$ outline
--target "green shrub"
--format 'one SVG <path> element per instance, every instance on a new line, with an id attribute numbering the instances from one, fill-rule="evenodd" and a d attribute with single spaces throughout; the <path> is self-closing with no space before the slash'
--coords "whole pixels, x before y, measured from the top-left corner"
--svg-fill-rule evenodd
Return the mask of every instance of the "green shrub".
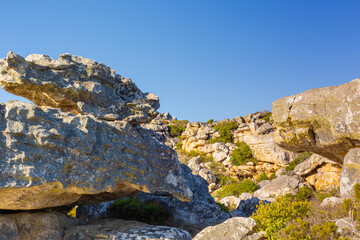
<path id="1" fill-rule="evenodd" d="M 249 146 L 244 142 L 238 142 L 240 143 L 236 143 L 237 148 L 234 149 L 232 154 L 231 155 L 230 160 L 232 164 L 237 166 L 246 164 L 248 162 L 253 162 L 255 165 L 258 161 L 252 154 L 252 152 Z"/>
<path id="2" fill-rule="evenodd" d="M 184 153 L 186 154 L 186 157 L 190 158 L 200 156 L 200 153 L 196 151 L 193 150 L 189 152 Z"/>
<path id="3" fill-rule="evenodd" d="M 231 130 L 233 130 L 237 128 L 238 127 L 238 123 L 235 121 L 232 121 L 228 122 L 220 123 L 213 127 L 214 129 L 218 131 L 220 136 L 209 140 L 209 143 L 222 142 L 226 143 L 231 142 L 232 142 L 232 135 Z"/>
<path id="4" fill-rule="evenodd" d="M 273 122 L 271 118 L 272 114 L 272 112 L 269 112 L 266 114 L 267 115 L 259 119 L 265 120 L 267 122 L 272 123 Z"/>
<path id="5" fill-rule="evenodd" d="M 278 198 L 273 202 L 269 204 L 265 204 L 261 201 L 258 209 L 251 217 L 257 222 L 257 229 L 261 231 L 265 231 L 268 239 L 274 239 L 281 229 L 285 227 L 287 223 L 299 217 L 303 217 L 307 215 L 309 211 L 310 207 L 308 201 L 295 201 L 295 197 L 290 194 L 286 195 Z"/>
<path id="6" fill-rule="evenodd" d="M 222 187 L 223 186 L 233 183 L 236 183 L 237 181 L 230 177 L 222 174 L 219 174 L 217 177 L 219 181 L 219 183 Z"/>
<path id="7" fill-rule="evenodd" d="M 278 235 L 278 239 L 289 240 L 329 240 L 338 239 L 339 235 L 337 232 L 337 227 L 334 222 L 326 222 L 322 224 L 316 224 L 311 226 L 309 222 L 300 218 L 297 218 L 288 224 Z"/>
<path id="8" fill-rule="evenodd" d="M 127 220 L 135 220 L 144 222 L 152 224 L 158 224 L 162 223 L 167 219 L 168 219 L 170 215 L 168 211 L 163 207 L 155 203 L 142 203 L 135 199 L 128 198 L 124 199 L 121 199 L 113 203 L 110 209 L 112 217 L 120 218 Z"/>
<path id="9" fill-rule="evenodd" d="M 258 181 L 260 182 L 266 180 L 268 180 L 269 179 L 266 173 L 261 173 L 259 176 Z"/>
<path id="10" fill-rule="evenodd" d="M 287 173 L 288 172 L 293 170 L 297 165 L 305 160 L 311 156 L 313 154 L 310 152 L 301 152 L 303 153 L 299 153 L 297 157 L 295 158 L 293 162 L 289 163 L 289 164 L 286 168 Z"/>
<path id="11" fill-rule="evenodd" d="M 316 192 L 316 198 L 320 201 L 322 202 L 325 198 L 336 196 L 339 196 L 339 190 L 335 188 L 334 188 L 329 191 L 320 191 Z"/>
<path id="12" fill-rule="evenodd" d="M 246 179 L 241 182 L 233 183 L 228 184 L 222 187 L 214 193 L 214 196 L 217 197 L 221 198 L 221 199 L 228 196 L 238 196 L 245 192 L 249 192 L 252 193 L 257 190 L 257 186 L 253 181 Z"/>
<path id="13" fill-rule="evenodd" d="M 297 201 L 302 201 L 309 200 L 313 195 L 314 197 L 314 194 L 312 190 L 312 189 L 307 186 L 304 186 L 300 188 L 295 197 Z"/>
<path id="14" fill-rule="evenodd" d="M 229 213 L 230 209 L 229 211 L 229 208 L 222 203 L 216 202 L 216 205 L 220 207 L 220 209 L 224 212 Z"/>
<path id="15" fill-rule="evenodd" d="M 186 128 L 184 127 L 179 127 L 175 125 L 170 125 L 166 126 L 168 127 L 170 134 L 172 137 L 176 137 L 181 136 L 182 132 L 184 132 Z"/>
<path id="16" fill-rule="evenodd" d="M 178 141 L 175 145 L 177 149 L 178 150 L 182 150 L 183 143 L 180 141 L 179 143 Z"/>
<path id="17" fill-rule="evenodd" d="M 211 119 L 207 121 L 207 124 L 212 124 L 214 121 L 214 119 Z"/>
<path id="18" fill-rule="evenodd" d="M 277 177 L 275 173 L 272 173 L 269 178 L 271 180 L 275 179 Z"/>

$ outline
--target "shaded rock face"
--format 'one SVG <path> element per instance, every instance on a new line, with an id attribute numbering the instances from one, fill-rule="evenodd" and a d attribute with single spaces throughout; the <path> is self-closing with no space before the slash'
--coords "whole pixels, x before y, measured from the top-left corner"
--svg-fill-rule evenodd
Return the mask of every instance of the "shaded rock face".
<path id="1" fill-rule="evenodd" d="M 350 149 L 360 146 L 360 79 L 356 79 L 348 83 L 334 87 L 327 87 L 316 89 L 312 89 L 296 95 L 285 97 L 273 102 L 273 119 L 277 128 L 275 135 L 275 141 L 282 147 L 292 151 L 310 151 L 328 158 L 341 164 L 345 156 Z"/>
<path id="2" fill-rule="evenodd" d="M 255 240 L 264 239 L 264 232 L 256 233 L 254 228 L 256 225 L 256 221 L 250 218 L 239 217 L 235 217 L 230 219 L 219 225 L 206 228 L 199 233 L 195 236 L 194 240 L 248 240 L 250 239 Z"/>
<path id="3" fill-rule="evenodd" d="M 146 93 L 142 93 L 130 79 L 126 79 L 118 74 L 114 70 L 103 64 L 80 56 L 73 56 L 69 54 L 64 54 L 60 55 L 59 59 L 55 60 L 46 55 L 36 54 L 29 55 L 26 59 L 10 51 L 5 59 L 0 60 L 0 86 L 5 90 L 9 92 L 26 98 L 33 102 L 39 106 L 48 106 L 58 108 L 74 114 L 91 114 L 102 119 L 109 120 L 124 120 L 134 124 L 148 122 L 157 115 L 156 109 L 160 107 L 158 97 L 153 94 Z"/>
<path id="4" fill-rule="evenodd" d="M 63 101 L 54 100 L 54 105 L 49 104 L 51 96 L 60 96 L 67 88 L 73 95 L 64 95 L 63 99 L 78 100 L 75 96 L 84 97 L 83 101 L 90 101 L 98 109 L 105 109 L 106 96 L 113 99 L 107 89 L 116 87 L 104 80 L 105 76 L 110 77 L 105 70 L 109 68 L 91 60 L 78 57 L 65 57 L 69 63 L 62 65 L 42 55 L 31 56 L 25 60 L 20 56 L 9 53 L 7 58 L 0 61 L 0 82 L 7 90 L 26 89 L 30 93 L 33 86 L 35 97 L 29 99 L 42 106 L 55 106 L 60 108 L 38 107 L 31 104 L 17 101 L 9 101 L 6 105 L 0 103 L 0 209 L 26 210 L 60 206 L 75 203 L 82 204 L 99 202 L 116 199 L 122 196 L 135 195 L 138 191 L 153 192 L 165 192 L 182 200 L 192 200 L 192 192 L 188 186 L 181 166 L 175 152 L 157 139 L 153 137 L 154 131 L 135 126 L 129 110 L 119 111 L 119 120 L 106 121 L 107 118 L 94 112 L 74 111 L 74 109 L 66 109 Z M 129 87 L 123 79 L 126 89 L 126 93 L 123 98 L 142 106 L 139 90 Z M 81 86 L 81 78 L 86 84 L 91 80 L 96 81 L 100 90 L 88 89 L 88 95 L 75 94 L 78 90 L 76 86 Z M 52 87 L 50 92 L 45 91 L 50 84 Z M 49 96 L 49 99 L 41 100 L 43 96 Z M 114 84 L 119 76 L 114 75 Z"/>
<path id="5" fill-rule="evenodd" d="M 0 240 L 21 240 L 25 239 L 48 240 L 62 240 L 66 229 L 76 224 L 75 221 L 63 215 L 58 213 L 53 213 L 40 212 L 36 213 L 32 213 L 4 214 L 0 215 Z"/>
<path id="6" fill-rule="evenodd" d="M 185 175 L 187 182 L 194 194 L 193 196 L 193 200 L 188 202 L 182 202 L 175 198 L 171 198 L 167 196 L 163 196 L 160 194 L 149 194 L 141 192 L 135 196 L 140 202 L 156 202 L 168 210 L 170 214 L 170 218 L 167 223 L 168 225 L 184 229 L 190 232 L 193 236 L 206 227 L 216 225 L 222 223 L 230 217 L 227 213 L 223 212 L 215 203 L 213 198 L 208 191 L 208 183 L 204 179 L 197 175 L 192 175 L 190 170 L 187 166 L 183 165 Z"/>
<path id="7" fill-rule="evenodd" d="M 74 226 L 67 230 L 63 239 L 66 240 L 76 240 L 80 239 L 93 240 L 101 239 L 128 240 L 161 240 L 165 239 L 172 240 L 191 240 L 192 238 L 188 232 L 184 230 L 170 227 L 162 226 L 154 226 L 139 222 L 133 221 L 127 221 L 119 219 L 106 219 L 104 220 L 100 220 L 93 222 L 80 226 Z"/>

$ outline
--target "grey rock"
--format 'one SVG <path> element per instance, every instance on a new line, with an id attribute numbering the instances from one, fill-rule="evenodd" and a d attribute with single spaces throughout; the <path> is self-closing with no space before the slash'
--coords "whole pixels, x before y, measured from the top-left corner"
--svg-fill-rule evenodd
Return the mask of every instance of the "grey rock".
<path id="1" fill-rule="evenodd" d="M 195 236 L 194 240 L 238 240 L 249 239 L 248 236 L 254 234 L 254 228 L 256 225 L 256 221 L 250 218 L 236 217 L 228 220 L 218 225 L 206 228 L 199 233 Z M 255 237 L 251 239 L 256 239 Z M 256 238 L 259 239 L 261 238 Z"/>
<path id="2" fill-rule="evenodd" d="M 234 209 L 229 212 L 230 217 L 234 218 L 235 217 L 247 217 L 244 213 L 236 209 Z"/>
<path id="3" fill-rule="evenodd" d="M 216 183 L 216 177 L 212 171 L 208 169 L 204 168 L 199 171 L 199 175 L 206 180 L 209 184 L 214 183 Z"/>
<path id="4" fill-rule="evenodd" d="M 309 158 L 297 165 L 294 169 L 294 174 L 301 176 L 303 176 L 310 173 L 318 167 L 325 163 L 327 163 L 339 165 L 338 163 L 330 160 L 317 154 L 312 154 Z"/>
<path id="5" fill-rule="evenodd" d="M 148 135 L 146 129 L 141 133 L 126 121 L 103 121 L 88 115 L 75 115 L 58 109 L 48 108 L 42 109 L 31 104 L 17 101 L 9 101 L 6 105 L 0 104 L 0 164 L 2 173 L 0 177 L 0 209 L 35 209 L 60 206 L 76 202 L 83 203 L 100 202 L 117 198 L 121 196 L 134 194 L 140 190 L 152 192 L 163 191 L 183 199 L 191 200 L 192 192 L 186 184 L 181 165 L 178 161 L 175 152 L 160 142 Z"/>
<path id="6" fill-rule="evenodd" d="M 352 221 L 350 217 L 348 217 L 346 218 L 338 219 L 335 223 L 338 228 L 338 232 L 343 235 L 349 235 L 347 234 L 355 235 L 352 237 L 360 237 L 360 231 L 357 230 L 358 223 L 353 221 Z M 360 239 L 358 238 L 350 238 L 353 239 Z"/>
<path id="7" fill-rule="evenodd" d="M 133 221 L 127 221 L 119 219 L 101 219 L 103 220 L 98 220 L 79 226 L 74 226 L 66 230 L 63 240 L 71 240 L 86 239 L 93 240 L 101 238 L 102 239 L 127 240 L 162 240 L 166 239 L 171 240 L 191 240 L 192 238 L 188 232 L 184 230 L 171 227 L 161 226 L 154 226 L 139 222 Z"/>
<path id="8" fill-rule="evenodd" d="M 199 157 L 194 157 L 190 159 L 187 165 L 188 165 L 193 172 L 194 174 L 198 174 L 199 172 L 202 168 L 200 164 L 202 163 L 200 162 L 202 162 L 200 157 L 198 156 Z"/>
<path id="9" fill-rule="evenodd" d="M 156 111 L 160 106 L 158 97 L 153 94 L 141 92 L 132 81 L 121 76 L 104 64 L 79 56 L 73 56 L 67 53 L 60 55 L 58 60 L 55 60 L 46 55 L 36 54 L 29 55 L 26 59 L 12 52 L 8 52 L 7 57 L 0 62 L 0 86 L 5 90 L 9 92 L 26 98 L 33 102 L 39 106 L 48 106 L 62 109 L 64 111 L 71 112 L 75 114 L 90 114 L 102 119 L 109 120 L 124 120 L 134 124 L 144 123 L 148 122 L 158 114 Z"/>
<path id="10" fill-rule="evenodd" d="M 236 208 L 237 208 L 240 202 L 240 199 L 238 197 L 234 196 L 230 196 L 226 197 L 220 200 L 220 203 L 224 204 L 226 207 L 230 207 L 232 206 Z"/>
<path id="11" fill-rule="evenodd" d="M 258 188 L 261 188 L 265 186 L 270 183 L 272 182 L 269 180 L 265 180 L 261 181 L 258 185 Z"/>
<path id="12" fill-rule="evenodd" d="M 250 217 L 257 209 L 257 207 L 260 203 L 260 201 L 264 202 L 265 203 L 270 203 L 270 201 L 264 200 L 262 200 L 256 197 L 251 197 L 253 198 L 243 199 L 241 200 L 237 208 L 238 211 L 243 213 L 246 217 Z"/>
<path id="13" fill-rule="evenodd" d="M 353 185 L 357 183 L 360 183 L 360 148 L 354 148 L 356 149 L 352 149 L 346 154 L 340 176 L 340 194 L 342 198 L 349 198 L 353 196 Z"/>
<path id="14" fill-rule="evenodd" d="M 289 193 L 295 194 L 302 185 L 299 177 L 295 175 L 296 176 L 292 176 L 282 175 L 271 181 L 271 182 L 260 189 L 254 192 L 254 196 L 263 199 L 267 198 L 278 197 L 286 194 Z"/>
<path id="15" fill-rule="evenodd" d="M 256 129 L 255 134 L 256 135 L 262 135 L 267 134 L 273 131 L 273 129 L 272 125 L 266 122 Z"/>

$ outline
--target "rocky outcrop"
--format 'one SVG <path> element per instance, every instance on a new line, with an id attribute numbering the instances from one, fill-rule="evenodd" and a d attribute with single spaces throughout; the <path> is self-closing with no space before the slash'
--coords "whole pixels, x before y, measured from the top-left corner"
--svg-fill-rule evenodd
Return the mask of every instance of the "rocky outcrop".
<path id="1" fill-rule="evenodd" d="M 318 154 L 338 163 L 342 163 L 345 156 L 349 150 L 356 147 L 360 147 L 360 96 L 359 92 L 360 86 L 360 79 L 356 79 L 348 83 L 334 87 L 327 87 L 309 90 L 299 94 L 279 99 L 273 103 L 273 113 L 272 117 L 277 128 L 275 135 L 275 141 L 282 147 L 292 151 L 310 151 Z"/>
<path id="2" fill-rule="evenodd" d="M 55 61 L 44 55 L 31 55 L 25 59 L 11 52 L 0 63 L 0 83 L 6 90 L 28 98 L 41 107 L 17 101 L 10 101 L 6 104 L 0 104 L 0 209 L 36 209 L 59 206 L 75 203 L 81 204 L 105 201 L 135 194 L 139 191 L 152 192 L 165 192 L 169 195 L 185 200 L 192 200 L 192 192 L 186 184 L 182 167 L 174 151 L 153 137 L 154 131 L 143 128 L 135 123 L 149 121 L 155 112 L 156 101 L 151 100 L 141 93 L 132 82 L 121 77 L 108 67 L 91 60 L 66 54 L 60 56 L 59 60 Z"/>
<path id="3" fill-rule="evenodd" d="M 308 183 L 315 187 L 316 190 L 321 191 L 328 191 L 332 189 L 337 189 L 340 185 L 340 175 L 342 167 L 339 163 L 330 160 L 317 154 L 312 154 L 309 158 L 297 165 L 293 171 L 297 175 L 304 177 Z"/>
<path id="4" fill-rule="evenodd" d="M 199 233 L 195 236 L 194 240 L 251 240 L 257 240 L 264 239 L 264 232 L 255 233 L 254 228 L 256 225 L 256 221 L 250 218 L 236 217 L 228 220 L 223 223 L 216 226 L 206 228 Z"/>
<path id="5" fill-rule="evenodd" d="M 161 240 L 165 239 L 172 240 L 191 240 L 192 238 L 188 232 L 184 230 L 165 226 L 154 226 L 146 224 L 141 222 L 131 221 L 127 221 L 119 219 L 106 219 L 104 220 L 99 220 L 89 223 L 85 225 L 75 226 L 72 227 L 66 231 L 63 240 L 71 240 L 84 239 L 88 240 L 107 239 L 130 240 Z"/>
<path id="6" fill-rule="evenodd" d="M 157 115 L 156 109 L 160 107 L 158 97 L 153 94 L 147 93 L 142 93 L 131 80 L 123 77 L 118 74 L 114 70 L 103 64 L 80 56 L 73 56 L 69 54 L 64 54 L 60 55 L 58 60 L 55 60 L 46 55 L 38 54 L 32 54 L 24 58 L 18 55 L 13 52 L 9 52 L 6 58 L 0 60 L 0 86 L 5 90 L 11 93 L 27 98 L 38 106 L 59 108 L 67 112 L 85 115 L 90 114 L 105 120 L 123 120 L 135 124 L 148 122 Z"/>
<path id="7" fill-rule="evenodd" d="M 354 148 L 356 149 L 351 149 L 345 157 L 342 170 L 341 172 L 340 183 L 340 193 L 341 197 L 345 198 L 349 198 L 353 196 L 354 191 L 353 190 L 353 185 L 356 183 L 360 183 L 360 148 Z"/>

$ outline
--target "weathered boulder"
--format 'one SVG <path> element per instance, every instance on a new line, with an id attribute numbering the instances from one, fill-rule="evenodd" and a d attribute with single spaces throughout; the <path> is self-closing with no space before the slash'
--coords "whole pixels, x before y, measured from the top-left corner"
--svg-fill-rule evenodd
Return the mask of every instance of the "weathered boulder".
<path id="1" fill-rule="evenodd" d="M 356 183 L 360 183 L 360 148 L 354 148 L 356 149 L 351 149 L 345 157 L 340 177 L 340 193 L 341 197 L 345 198 L 349 198 L 353 196 L 354 191 L 353 190 L 353 185 Z"/>
<path id="2" fill-rule="evenodd" d="M 260 189 L 254 192 L 254 196 L 260 199 L 273 198 L 279 197 L 288 193 L 292 193 L 293 194 L 297 193 L 298 189 L 304 185 L 298 176 L 293 176 L 281 175 Z"/>
<path id="3" fill-rule="evenodd" d="M 255 233 L 254 228 L 256 225 L 256 221 L 250 218 L 239 217 L 235 217 L 228 220 L 218 225 L 206 228 L 199 233 L 195 236 L 194 240 L 251 240 L 249 239 L 255 240 L 264 239 L 264 233 Z"/>
<path id="4" fill-rule="evenodd" d="M 329 197 L 327 198 L 326 198 L 322 201 L 321 206 L 324 207 L 331 207 L 340 206 L 342 204 L 343 200 L 342 198 L 336 197 Z"/>
<path id="5" fill-rule="evenodd" d="M 128 240 L 161 240 L 165 239 L 172 240 L 191 240 L 192 238 L 188 232 L 184 230 L 171 227 L 161 226 L 153 226 L 145 223 L 134 221 L 127 221 L 119 219 L 103 219 L 92 222 L 85 224 L 87 225 L 74 226 L 68 229 L 65 233 L 63 240 L 74 240 L 83 239 L 90 240 L 105 239 Z"/>
<path id="6" fill-rule="evenodd" d="M 25 213 L 9 214 L 0 214 L 0 240 L 23 240 L 27 239 L 46 240 L 62 240 L 66 229 L 76 224 L 76 221 L 69 218 L 62 214 L 53 212 L 49 213 L 45 212 L 23 212 Z"/>
<path id="7" fill-rule="evenodd" d="M 192 192 L 187 185 L 175 152 L 154 136 L 155 132 L 137 125 L 137 123 L 148 122 L 157 114 L 155 110 L 158 106 L 158 100 L 142 93 L 130 80 L 123 78 L 106 66 L 91 60 L 67 54 L 63 55 L 56 61 L 44 55 L 31 55 L 25 59 L 11 52 L 0 63 L 0 84 L 4 89 L 27 98 L 42 107 L 17 101 L 10 101 L 5 105 L 0 103 L 0 209 L 35 209 L 60 206 L 76 202 L 80 204 L 104 201 L 135 194 L 139 191 L 152 192 L 162 191 L 184 200 L 192 200 Z"/>
<path id="8" fill-rule="evenodd" d="M 285 97 L 273 102 L 273 112 L 272 116 L 277 129 L 275 133 L 275 141 L 282 147 L 292 151 L 309 151 L 313 152 L 337 162 L 342 163 L 345 156 L 350 149 L 360 146 L 360 90 L 360 79 L 356 79 L 348 83 L 338 86 L 312 89 L 296 95 Z"/>
<path id="9" fill-rule="evenodd" d="M 160 107 L 158 97 L 153 94 L 146 93 L 142 93 L 131 80 L 121 76 L 104 64 L 79 56 L 73 56 L 69 54 L 64 54 L 60 55 L 58 60 L 55 60 L 46 55 L 38 54 L 32 54 L 25 58 L 18 55 L 13 52 L 9 52 L 6 58 L 0 60 L 0 86 L 5 90 L 9 92 L 26 98 L 33 102 L 39 106 L 48 106 L 58 108 L 74 114 L 90 114 L 105 120 L 124 120 L 134 124 L 148 122 L 157 115 L 156 109 Z"/>

